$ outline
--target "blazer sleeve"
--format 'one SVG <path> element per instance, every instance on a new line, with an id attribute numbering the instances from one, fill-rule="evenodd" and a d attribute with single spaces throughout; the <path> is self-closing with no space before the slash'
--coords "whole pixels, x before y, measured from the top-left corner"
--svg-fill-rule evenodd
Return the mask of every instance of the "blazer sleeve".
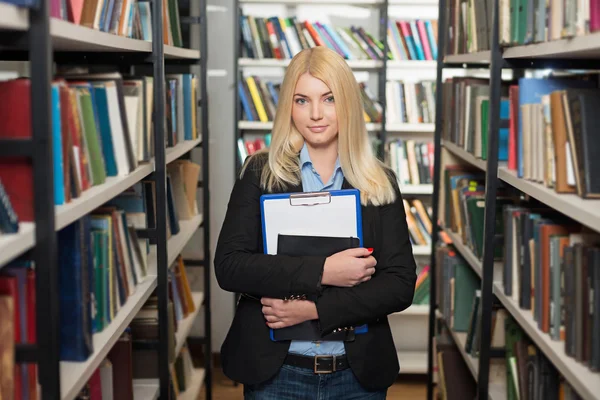
<path id="1" fill-rule="evenodd" d="M 276 298 L 285 298 L 293 295 L 316 299 L 326 257 L 297 257 L 262 254 L 262 229 L 260 203 L 261 191 L 259 178 L 264 161 L 258 158 L 266 155 L 261 155 L 250 159 L 243 177 L 237 179 L 231 194 L 226 214 L 218 240 L 214 262 L 216 278 L 221 288 L 227 291 Z"/>
<path id="2" fill-rule="evenodd" d="M 411 246 L 402 198 L 395 179 L 393 183 L 397 194 L 396 202 L 380 207 L 381 235 L 380 252 L 377 258 L 376 271 L 371 280 L 351 288 L 325 287 L 316 302 L 320 323 L 320 328 L 323 335 L 330 333 L 336 328 L 360 325 L 408 308 L 412 303 L 416 280 L 416 267 Z"/>

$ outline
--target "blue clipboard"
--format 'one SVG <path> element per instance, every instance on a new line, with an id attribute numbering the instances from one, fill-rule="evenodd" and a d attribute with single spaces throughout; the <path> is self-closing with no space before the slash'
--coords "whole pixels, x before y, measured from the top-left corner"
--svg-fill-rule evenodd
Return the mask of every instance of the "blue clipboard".
<path id="1" fill-rule="evenodd" d="M 360 192 L 356 189 L 344 189 L 324 192 L 311 192 L 272 194 L 262 195 L 260 199 L 264 254 L 277 254 L 277 239 L 279 234 L 348 237 L 355 237 L 359 239 L 359 246 L 363 246 L 362 212 L 360 200 Z M 355 334 L 361 334 L 369 331 L 366 324 L 355 328 Z M 271 338 L 273 341 L 273 330 L 271 330 Z"/>

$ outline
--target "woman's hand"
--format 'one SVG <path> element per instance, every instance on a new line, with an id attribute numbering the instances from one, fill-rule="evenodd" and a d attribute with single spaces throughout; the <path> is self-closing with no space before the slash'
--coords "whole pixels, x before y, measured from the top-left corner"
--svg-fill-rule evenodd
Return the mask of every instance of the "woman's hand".
<path id="1" fill-rule="evenodd" d="M 263 297 L 261 300 L 263 314 L 269 327 L 273 329 L 279 329 L 296 325 L 309 320 L 319 319 L 316 306 L 313 302 L 305 300 L 292 300 L 288 301 L 279 299 L 275 299 Z"/>
<path id="2" fill-rule="evenodd" d="M 325 285 L 341 287 L 352 287 L 364 282 L 370 280 L 375 271 L 376 260 L 371 254 L 373 249 L 357 248 L 352 248 L 335 254 L 327 258 L 325 264 L 321 283 Z"/>

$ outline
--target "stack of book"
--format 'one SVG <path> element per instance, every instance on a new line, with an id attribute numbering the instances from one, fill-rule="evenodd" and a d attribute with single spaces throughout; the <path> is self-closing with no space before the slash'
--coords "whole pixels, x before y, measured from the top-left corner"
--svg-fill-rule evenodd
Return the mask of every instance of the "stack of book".
<path id="1" fill-rule="evenodd" d="M 242 48 L 244 57 L 254 59 L 290 59 L 302 50 L 319 46 L 326 46 L 335 51 L 346 60 L 384 60 L 383 43 L 360 27 L 352 26 L 348 28 L 334 27 L 327 23 L 304 21 L 300 21 L 295 17 L 285 18 L 276 16 L 269 18 L 256 17 L 248 15 L 242 15 L 240 19 L 240 29 L 243 42 Z"/>
<path id="2" fill-rule="evenodd" d="M 415 287 L 415 290 L 413 300 L 413 305 L 424 305 L 429 304 L 430 282 L 430 274 L 429 276 L 430 267 L 427 265 L 423 267 L 423 268 L 418 275 Z"/>

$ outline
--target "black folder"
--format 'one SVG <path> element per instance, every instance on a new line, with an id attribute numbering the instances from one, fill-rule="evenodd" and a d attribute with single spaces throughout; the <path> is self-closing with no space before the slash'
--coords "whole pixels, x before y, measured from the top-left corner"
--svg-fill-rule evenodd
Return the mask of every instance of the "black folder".
<path id="1" fill-rule="evenodd" d="M 290 235 L 278 234 L 277 254 L 281 255 L 296 256 L 323 256 L 327 257 L 350 248 L 358 248 L 360 243 L 358 238 L 352 237 L 335 237 L 313 236 Z M 319 330 L 318 321 L 306 321 L 306 322 L 286 328 L 278 329 L 271 329 L 271 339 L 275 341 L 292 340 L 317 341 L 350 341 L 354 340 L 354 331 L 347 331 L 332 333 L 322 337 Z"/>

